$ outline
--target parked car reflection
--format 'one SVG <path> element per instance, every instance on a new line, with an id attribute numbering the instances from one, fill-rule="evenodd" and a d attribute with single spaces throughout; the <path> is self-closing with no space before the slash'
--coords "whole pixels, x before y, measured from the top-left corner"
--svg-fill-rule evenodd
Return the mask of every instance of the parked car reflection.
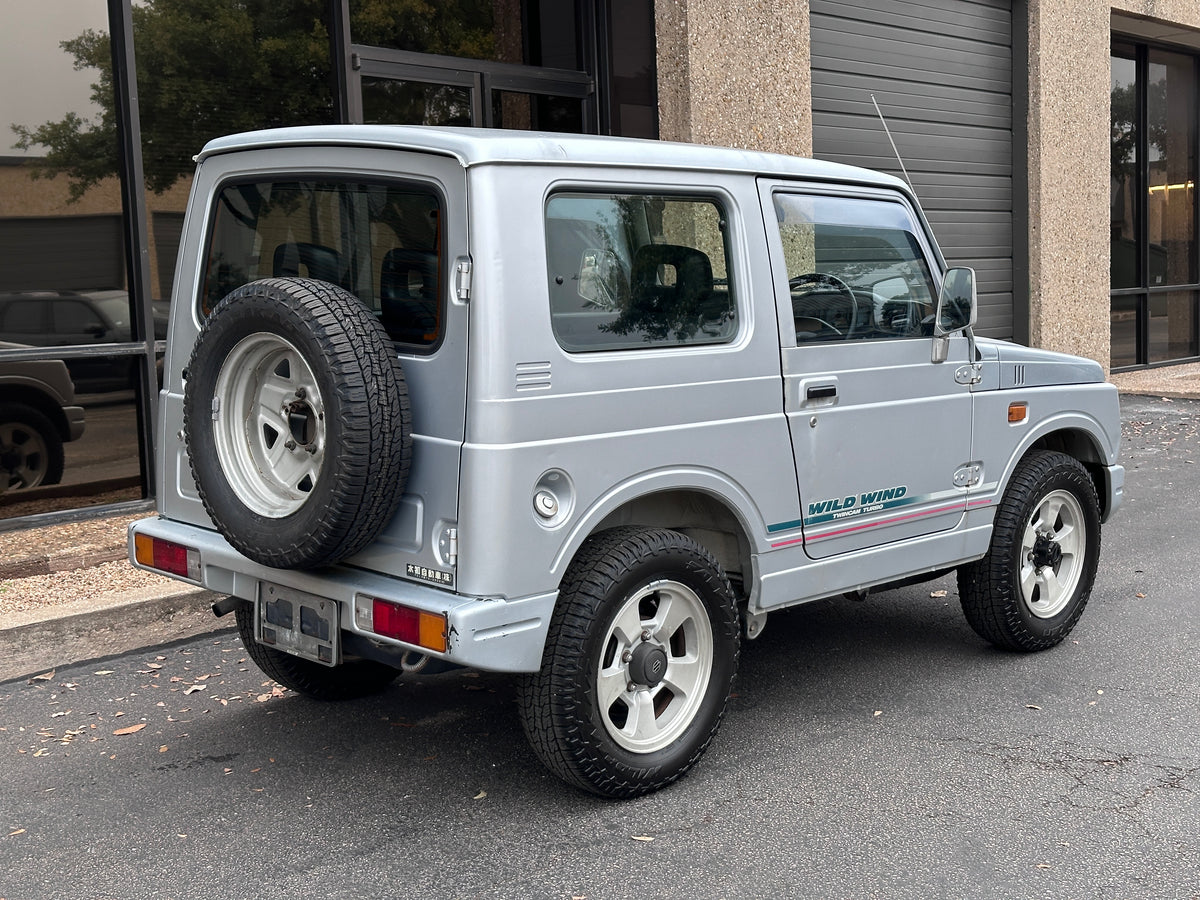
<path id="1" fill-rule="evenodd" d="M 129 295 L 123 290 L 40 290 L 0 294 L 0 341 L 9 341 L 43 347 L 124 343 L 132 340 Z M 99 393 L 126 389 L 135 380 L 137 361 L 135 357 L 115 355 L 70 359 L 65 362 L 77 389 L 80 393 Z M 155 301 L 152 306 L 155 339 L 166 339 L 167 304 Z"/>
<path id="2" fill-rule="evenodd" d="M 85 411 L 76 402 L 74 386 L 66 365 L 59 360 L 0 361 L 0 492 L 56 484 L 62 480 L 64 468 L 64 443 L 80 439 L 85 429 Z M 0 341 L 0 349 L 24 349 L 24 345 Z"/>

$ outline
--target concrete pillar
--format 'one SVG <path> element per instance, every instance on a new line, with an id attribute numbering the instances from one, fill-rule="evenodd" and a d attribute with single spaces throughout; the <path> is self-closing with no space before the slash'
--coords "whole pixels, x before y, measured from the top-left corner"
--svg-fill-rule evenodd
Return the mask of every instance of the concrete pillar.
<path id="1" fill-rule="evenodd" d="M 660 127 L 661 139 L 812 156 L 811 80 L 808 0 L 657 0 L 655 7 Z"/>

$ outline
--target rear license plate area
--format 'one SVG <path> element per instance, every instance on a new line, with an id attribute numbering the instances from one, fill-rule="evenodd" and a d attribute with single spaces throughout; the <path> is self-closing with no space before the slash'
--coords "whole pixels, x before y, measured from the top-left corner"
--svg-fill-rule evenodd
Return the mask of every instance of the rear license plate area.
<path id="1" fill-rule="evenodd" d="M 260 643 L 325 666 L 333 666 L 340 663 L 339 604 L 335 601 L 284 586 L 261 582 L 256 600 L 254 637 Z"/>

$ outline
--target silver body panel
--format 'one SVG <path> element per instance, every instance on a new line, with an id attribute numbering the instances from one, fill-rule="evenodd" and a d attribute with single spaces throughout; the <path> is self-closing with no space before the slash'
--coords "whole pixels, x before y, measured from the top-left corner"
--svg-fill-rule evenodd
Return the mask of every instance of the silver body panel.
<path id="1" fill-rule="evenodd" d="M 354 632 L 353 598 L 361 592 L 448 616 L 450 641 L 446 660 L 504 672 L 536 670 L 562 575 L 589 534 L 620 523 L 677 527 L 706 545 L 741 587 L 750 614 L 946 569 L 984 555 L 996 506 L 1021 455 L 1040 442 L 1060 439 L 1093 468 L 1106 518 L 1122 500 L 1117 397 L 1096 363 L 996 342 L 979 341 L 979 382 L 963 384 L 955 375 L 970 365 L 968 336 L 952 335 L 946 362 L 932 362 L 933 337 L 797 345 L 778 230 L 769 209 L 772 192 L 796 190 L 899 202 L 915 224 L 921 254 L 937 281 L 946 267 L 914 198 L 897 179 L 848 167 L 742 151 L 601 138 L 404 127 L 335 127 L 265 132 L 213 141 L 201 156 L 181 245 L 159 425 L 160 518 L 134 524 L 134 532 L 160 537 L 200 550 L 204 586 L 252 601 L 263 579 L 342 602 L 342 628 Z M 413 399 L 415 446 L 412 471 L 399 514 L 372 547 L 339 566 L 308 572 L 268 569 L 240 557 L 216 532 L 196 494 L 182 439 L 183 369 L 200 326 L 196 303 L 213 192 L 230 178 L 284 172 L 419 178 L 435 185 L 446 201 L 448 258 L 470 258 L 473 272 L 467 299 L 447 280 L 445 341 L 430 355 L 401 354 Z M 556 339 L 549 315 L 545 210 L 551 192 L 601 190 L 712 197 L 723 207 L 736 331 L 728 342 L 583 353 L 567 352 Z M 414 565 L 454 574 L 453 590 L 430 586 L 409 575 Z M 561 510 L 552 519 L 536 514 L 533 496 L 551 484 Z M 1010 402 L 1027 403 L 1028 419 L 1015 426 L 1007 421 Z M 457 558 L 447 556 L 446 529 L 456 528 Z M 954 481 L 968 467 L 980 477 L 968 484 Z M 369 634 L 379 644 L 407 646 Z"/>

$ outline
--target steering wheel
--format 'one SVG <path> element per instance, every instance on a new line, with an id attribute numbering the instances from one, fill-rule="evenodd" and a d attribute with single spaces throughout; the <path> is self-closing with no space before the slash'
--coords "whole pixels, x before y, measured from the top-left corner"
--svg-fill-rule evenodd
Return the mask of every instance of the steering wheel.
<path id="1" fill-rule="evenodd" d="M 832 324 L 818 317 L 812 316 L 798 316 L 794 319 L 797 342 L 818 338 L 827 333 L 831 333 L 839 337 L 843 337 L 843 332 Z M 814 323 L 818 326 L 817 330 L 804 330 L 800 327 L 802 323 Z"/>
<path id="2" fill-rule="evenodd" d="M 808 292 L 831 288 L 846 297 L 849 307 L 848 325 L 844 333 L 840 331 L 822 319 L 810 316 L 804 316 L 800 318 L 812 318 L 848 338 L 854 333 L 857 322 L 857 301 L 851 288 L 841 279 L 831 274 L 814 272 L 798 276 L 789 280 L 789 289 L 794 292 L 798 290 Z"/>

